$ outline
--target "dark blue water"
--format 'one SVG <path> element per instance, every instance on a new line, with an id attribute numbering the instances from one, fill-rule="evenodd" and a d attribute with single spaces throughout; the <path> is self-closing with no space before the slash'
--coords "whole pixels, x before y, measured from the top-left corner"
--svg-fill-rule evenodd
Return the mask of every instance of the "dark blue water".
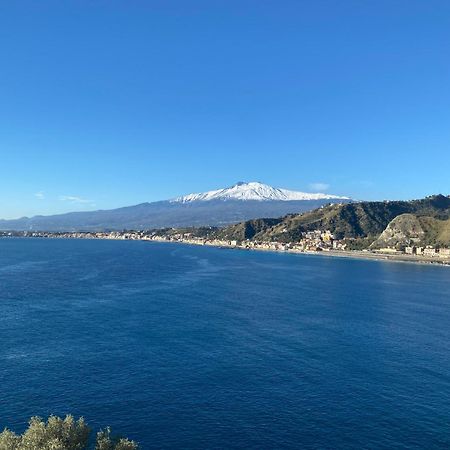
<path id="1" fill-rule="evenodd" d="M 67 414 L 83 415 L 94 428 L 110 424 L 116 431 L 140 441 L 144 448 L 343 448 L 442 448 L 450 446 L 450 268 L 407 264 L 229 250 L 171 244 L 119 241 L 5 239 L 0 240 L 0 424 L 22 432 L 30 415 Z"/>

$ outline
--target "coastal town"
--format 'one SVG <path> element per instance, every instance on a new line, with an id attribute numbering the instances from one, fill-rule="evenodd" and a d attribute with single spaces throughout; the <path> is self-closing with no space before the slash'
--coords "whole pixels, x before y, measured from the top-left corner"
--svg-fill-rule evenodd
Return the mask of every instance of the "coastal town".
<path id="1" fill-rule="evenodd" d="M 150 241 L 180 243 L 195 245 L 248 250 L 274 251 L 279 252 L 315 254 L 326 254 L 332 256 L 338 256 L 361 257 L 375 259 L 388 259 L 404 261 L 436 263 L 450 265 L 450 248 L 438 248 L 431 246 L 408 246 L 400 250 L 388 247 L 376 249 L 348 250 L 348 239 L 336 239 L 329 230 L 322 231 L 318 230 L 304 232 L 299 240 L 295 242 L 260 241 L 254 240 L 236 240 L 222 239 L 210 236 L 197 236 L 193 232 L 174 229 L 166 229 L 164 230 L 143 230 L 139 231 L 129 230 L 120 231 L 64 232 L 45 232 L 35 231 L 13 232 L 0 232 L 0 237 L 54 238 L 65 239 L 93 239 Z"/>

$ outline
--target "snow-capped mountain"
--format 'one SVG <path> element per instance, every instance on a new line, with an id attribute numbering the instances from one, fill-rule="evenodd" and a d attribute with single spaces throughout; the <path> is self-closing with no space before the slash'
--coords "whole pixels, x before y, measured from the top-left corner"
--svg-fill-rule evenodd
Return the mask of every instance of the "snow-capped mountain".
<path id="1" fill-rule="evenodd" d="M 257 201 L 297 201 L 320 200 L 330 200 L 334 199 L 349 200 L 349 198 L 345 197 L 321 193 L 308 193 L 277 188 L 258 182 L 239 182 L 234 185 L 227 188 L 200 193 L 195 193 L 169 200 L 172 202 L 185 203 L 200 201 L 223 200 L 240 200 L 244 201 L 248 200 Z"/>
<path id="2" fill-rule="evenodd" d="M 251 219 L 276 217 L 280 217 L 290 213 L 299 213 L 317 208 L 331 202 L 336 203 L 345 203 L 351 201 L 349 198 L 319 193 L 305 193 L 275 188 L 262 183 L 251 182 L 249 183 L 238 183 L 231 187 L 197 194 L 191 194 L 173 199 L 141 204 L 109 210 L 75 212 L 49 216 L 38 216 L 13 220 L 0 220 L 0 230 L 76 231 L 81 230 L 120 230 L 127 229 L 140 230 L 171 227 L 211 226 L 223 226 Z"/>

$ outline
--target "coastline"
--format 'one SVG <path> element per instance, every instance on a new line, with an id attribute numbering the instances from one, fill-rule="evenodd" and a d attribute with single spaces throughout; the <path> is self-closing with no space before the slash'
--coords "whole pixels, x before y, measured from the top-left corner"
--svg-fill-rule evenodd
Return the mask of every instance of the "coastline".
<path id="1" fill-rule="evenodd" d="M 127 237 L 108 237 L 96 236 L 89 233 L 73 235 L 69 234 L 55 235 L 49 233 L 44 235 L 24 236 L 0 236 L 0 238 L 18 238 L 55 239 L 79 239 L 102 240 L 128 240 L 192 245 L 197 246 L 212 247 L 230 250 L 239 250 L 250 251 L 271 252 L 279 254 L 294 254 L 312 256 L 318 256 L 343 258 L 378 261 L 385 262 L 393 262 L 439 266 L 450 267 L 450 258 L 439 259 L 435 257 L 422 256 L 403 254 L 384 254 L 367 251 L 353 250 L 325 250 L 321 251 L 305 250 L 283 249 L 256 247 L 247 247 L 239 245 L 230 245 L 223 242 L 219 243 L 207 242 L 200 242 L 188 239 L 167 239 L 155 238 L 151 239 L 145 238 Z"/>
<path id="2" fill-rule="evenodd" d="M 386 262 L 396 262 L 427 265 L 442 266 L 450 267 L 450 260 L 439 260 L 426 257 L 403 255 L 386 255 L 368 252 L 358 251 L 346 251 L 344 250 L 335 252 L 331 251 L 327 252 L 304 252 L 313 255 L 318 255 L 342 258 L 362 259 Z"/>
<path id="3" fill-rule="evenodd" d="M 279 254 L 293 254 L 311 256 L 319 256 L 335 258 L 343 258 L 363 260 L 368 260 L 384 262 L 393 262 L 437 266 L 450 267 L 450 260 L 439 260 L 435 258 L 405 255 L 391 254 L 387 255 L 371 252 L 342 250 L 336 251 L 304 251 L 282 250 L 259 248 L 248 248 L 206 244 L 205 246 L 222 248 L 232 250 L 271 252 Z M 190 245 L 200 245 L 197 244 L 179 241 L 178 243 L 182 243 Z"/>

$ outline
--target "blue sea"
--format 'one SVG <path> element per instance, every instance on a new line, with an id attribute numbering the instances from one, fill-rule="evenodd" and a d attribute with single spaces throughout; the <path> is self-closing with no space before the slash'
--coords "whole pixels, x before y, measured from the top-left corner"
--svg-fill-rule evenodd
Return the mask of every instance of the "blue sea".
<path id="1" fill-rule="evenodd" d="M 175 244 L 126 241 L 19 239 L 0 239 L 0 428 L 7 426 L 21 433 L 31 415 L 67 414 L 82 415 L 94 429 L 110 425 L 114 431 L 139 441 L 143 448 L 220 449 L 318 448 L 322 449 L 443 448 L 450 447 L 450 268 L 444 267 L 312 256 L 220 249 Z"/>

